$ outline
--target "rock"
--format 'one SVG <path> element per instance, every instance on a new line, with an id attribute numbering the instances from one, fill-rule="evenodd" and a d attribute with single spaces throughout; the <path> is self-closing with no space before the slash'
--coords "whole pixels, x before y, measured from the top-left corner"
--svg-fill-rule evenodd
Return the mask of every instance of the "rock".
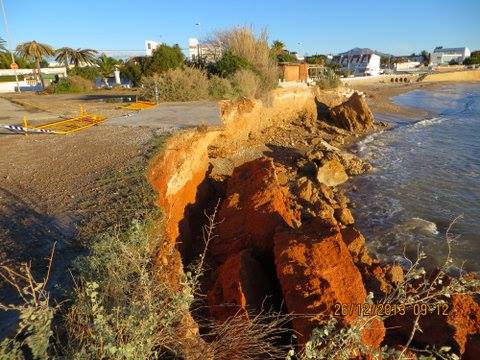
<path id="1" fill-rule="evenodd" d="M 335 209 L 335 218 L 341 223 L 346 226 L 354 224 L 354 220 L 353 216 L 348 208 L 337 208 L 339 209 Z"/>
<path id="2" fill-rule="evenodd" d="M 261 250 L 273 249 L 273 236 L 277 227 L 286 229 L 299 227 L 300 223 L 300 211 L 296 207 L 288 188 L 284 183 L 285 168 L 273 162 L 271 158 L 263 157 L 244 164 L 235 169 L 228 181 L 225 198 L 222 202 L 217 218 L 220 223 L 216 230 L 218 237 L 214 239 L 210 245 L 211 252 L 218 261 L 223 262 L 230 256 L 237 253 L 243 249 L 250 248 Z"/>
<path id="3" fill-rule="evenodd" d="M 268 277 L 259 261 L 254 258 L 250 250 L 244 250 L 239 253 L 234 255 L 226 260 L 224 264 L 217 268 L 215 284 L 208 294 L 209 309 L 212 316 L 218 320 L 223 321 L 238 313 L 248 314 L 247 310 L 261 311 L 264 301 L 274 292 L 272 282 Z"/>
<path id="4" fill-rule="evenodd" d="M 344 191 L 339 191 L 334 195 L 334 199 L 340 206 L 340 207 L 344 208 L 348 207 L 349 202 L 350 202 L 348 198 L 343 192 Z"/>
<path id="5" fill-rule="evenodd" d="M 354 304 L 363 303 L 366 295 L 361 276 L 353 261 L 348 249 L 342 238 L 338 227 L 322 228 L 315 226 L 305 226 L 299 230 L 276 233 L 274 240 L 274 254 L 277 274 L 284 297 L 285 303 L 288 311 L 296 314 L 309 315 L 296 317 L 292 320 L 294 330 L 298 332 L 300 345 L 304 343 L 309 337 L 313 328 L 325 321 L 333 312 L 336 303 L 345 304 Z M 369 328 L 371 332 L 367 337 L 371 344 L 377 345 L 382 341 L 385 330 L 381 323 Z M 357 316 L 354 312 L 345 316 L 341 319 L 348 324 L 355 320 Z"/>
<path id="6" fill-rule="evenodd" d="M 341 104 L 332 108 L 328 111 L 331 124 L 338 127 L 352 132 L 363 131 L 373 128 L 374 122 L 374 118 L 364 97 L 355 92 L 354 92 L 348 100 Z"/>
<path id="7" fill-rule="evenodd" d="M 368 266 L 372 265 L 373 261 L 369 255 L 366 246 L 365 238 L 363 236 L 358 230 L 353 227 L 349 227 L 342 230 L 342 237 L 344 241 L 347 246 L 349 251 L 353 258 L 354 263 L 358 266 L 363 265 L 361 264 Z"/>
<path id="8" fill-rule="evenodd" d="M 463 358 L 470 358 L 479 359 L 474 355 L 480 353 L 479 343 L 480 333 L 480 305 L 476 302 L 472 296 L 464 294 L 456 294 L 451 297 L 451 301 L 446 315 L 440 315 L 436 312 L 421 317 L 419 322 L 422 332 L 416 332 L 412 342 L 418 346 L 434 346 L 438 348 L 445 346 L 451 347 L 453 352 L 457 354 L 463 355 Z M 404 341 L 410 334 L 415 316 L 410 311 L 406 315 L 391 317 L 387 322 L 390 338 L 400 342 Z"/>
<path id="9" fill-rule="evenodd" d="M 332 220 L 336 223 L 334 216 L 334 210 L 332 206 L 322 199 L 318 199 L 313 203 L 316 216 L 323 220 Z"/>
<path id="10" fill-rule="evenodd" d="M 338 159 L 332 157 L 332 159 L 324 161 L 324 163 L 319 167 L 317 171 L 316 178 L 319 182 L 324 184 L 328 186 L 336 186 L 343 183 L 348 180 L 348 176 L 345 171 L 344 168 Z"/>
<path id="11" fill-rule="evenodd" d="M 319 184 L 319 189 L 320 193 L 327 202 L 331 205 L 337 204 L 336 203 L 332 189 L 326 185 L 322 183 Z"/>
<path id="12" fill-rule="evenodd" d="M 312 198 L 314 193 L 314 185 L 311 180 L 310 180 L 306 178 L 301 178 L 306 180 L 303 180 L 298 187 L 298 197 L 302 199 L 309 202 L 312 202 Z"/>

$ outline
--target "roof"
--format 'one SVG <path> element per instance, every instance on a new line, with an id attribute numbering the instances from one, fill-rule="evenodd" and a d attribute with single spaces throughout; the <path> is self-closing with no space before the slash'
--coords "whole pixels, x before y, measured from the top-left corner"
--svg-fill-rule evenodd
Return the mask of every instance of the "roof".
<path id="1" fill-rule="evenodd" d="M 350 50 L 339 54 L 340 55 L 357 55 L 374 54 L 375 52 L 375 51 L 371 49 L 367 48 L 359 48 L 357 47 Z"/>
<path id="2" fill-rule="evenodd" d="M 454 51 L 463 52 L 467 49 L 466 47 L 450 48 L 436 47 L 433 52 L 435 53 L 447 51 Z"/>

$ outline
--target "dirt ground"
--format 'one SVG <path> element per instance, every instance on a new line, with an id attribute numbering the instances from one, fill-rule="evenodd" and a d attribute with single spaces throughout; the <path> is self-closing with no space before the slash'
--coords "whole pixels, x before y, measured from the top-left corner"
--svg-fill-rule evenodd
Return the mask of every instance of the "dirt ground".
<path id="1" fill-rule="evenodd" d="M 133 219 L 137 214 L 131 211 L 141 211 L 143 194 L 135 194 L 136 189 L 143 190 L 136 184 L 145 180 L 146 166 L 159 138 L 167 136 L 165 131 L 179 128 L 204 124 L 206 118 L 212 116 L 214 123 L 219 121 L 216 104 L 203 104 L 204 111 L 196 114 L 197 104 L 178 106 L 163 105 L 147 115 L 135 112 L 129 117 L 118 117 L 127 113 L 122 109 L 115 109 L 119 105 L 92 100 L 86 110 L 109 116 L 117 116 L 117 121 L 108 122 L 88 129 L 66 135 L 38 134 L 25 135 L 8 131 L 0 128 L 0 265 L 32 261 L 32 267 L 37 274 L 41 274 L 46 270 L 47 258 L 55 242 L 56 247 L 53 273 L 51 279 L 51 284 L 60 283 L 59 278 L 69 277 L 68 269 L 75 258 L 83 251 L 80 243 L 87 241 L 103 228 L 123 218 Z M 27 116 L 31 124 L 54 120 L 56 115 L 75 114 L 80 103 L 84 103 L 78 96 L 21 94 L 15 96 L 15 104 L 0 97 L 0 125 L 21 123 L 22 116 Z M 0 311 L 0 329 L 7 329 L 9 324 L 15 324 L 15 318 Z M 0 283 L 0 301 L 10 301 L 14 299 L 13 293 Z M 19 98 L 25 102 L 35 102 L 35 107 L 18 105 Z M 38 105 L 49 108 L 49 112 L 40 110 Z"/>

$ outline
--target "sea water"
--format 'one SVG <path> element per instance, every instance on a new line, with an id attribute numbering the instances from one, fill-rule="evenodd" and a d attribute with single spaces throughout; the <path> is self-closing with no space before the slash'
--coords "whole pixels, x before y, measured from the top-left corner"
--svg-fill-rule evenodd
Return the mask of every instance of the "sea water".
<path id="1" fill-rule="evenodd" d="M 374 166 L 374 170 L 367 174 L 354 178 L 351 183 L 358 190 L 349 192 L 357 225 L 366 236 L 369 248 L 385 261 L 405 261 L 404 255 L 412 259 L 419 247 L 428 255 L 431 264 L 437 265 L 443 261 L 447 253 L 446 232 L 452 222 L 457 219 L 450 229 L 450 238 L 456 238 L 453 248 L 454 259 L 460 266 L 465 260 L 464 269 L 480 272 L 480 85 L 449 85 L 436 90 L 415 90 L 396 97 L 392 100 L 398 104 L 427 110 L 435 115 L 424 119 L 413 120 L 377 115 L 377 119 L 387 120 L 393 128 L 369 136 L 358 143 L 353 150 Z"/>

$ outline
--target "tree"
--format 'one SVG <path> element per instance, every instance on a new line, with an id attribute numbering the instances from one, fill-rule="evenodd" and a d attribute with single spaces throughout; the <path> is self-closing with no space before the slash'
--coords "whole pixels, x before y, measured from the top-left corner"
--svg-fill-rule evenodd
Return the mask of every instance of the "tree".
<path id="1" fill-rule="evenodd" d="M 18 55 L 30 59 L 34 60 L 36 64 L 37 74 L 37 81 L 39 79 L 42 85 L 42 88 L 45 88 L 45 84 L 41 74 L 41 68 L 40 66 L 41 62 L 45 56 L 53 56 L 55 52 L 53 48 L 50 45 L 39 43 L 34 40 L 33 41 L 21 43 L 16 47 L 16 51 Z"/>
<path id="2" fill-rule="evenodd" d="M 152 56 L 148 58 L 145 68 L 146 75 L 150 75 L 154 73 L 161 73 L 167 70 L 177 68 L 181 66 L 184 62 L 184 56 L 178 44 L 176 44 L 173 46 L 169 46 L 165 44 L 160 44 L 153 52 Z"/>
<path id="3" fill-rule="evenodd" d="M 430 62 L 430 53 L 425 50 L 424 49 L 421 53 L 421 55 L 423 59 L 423 63 L 426 65 L 428 65 Z"/>
<path id="4" fill-rule="evenodd" d="M 276 40 L 272 43 L 271 50 L 271 51 L 273 55 L 275 58 L 285 51 L 285 45 L 282 41 L 278 40 Z"/>
<path id="5" fill-rule="evenodd" d="M 131 81 L 133 86 L 138 86 L 140 83 L 142 76 L 143 76 L 142 65 L 133 60 L 129 60 L 124 64 L 120 67 L 121 74 L 125 77 Z"/>
<path id="6" fill-rule="evenodd" d="M 326 61 L 327 61 L 327 57 L 324 55 L 318 54 L 314 54 L 316 55 L 313 55 L 305 57 L 306 62 L 310 64 L 325 65 Z"/>
<path id="7" fill-rule="evenodd" d="M 75 49 L 68 47 L 62 47 L 56 51 L 56 61 L 64 63 L 67 68 L 72 63 L 77 69 L 80 64 L 85 64 L 89 65 L 95 63 L 95 57 L 98 51 L 91 49 Z"/>
<path id="8" fill-rule="evenodd" d="M 242 69 L 252 69 L 252 65 L 245 59 L 233 54 L 231 51 L 227 51 L 222 57 L 215 65 L 215 71 L 219 76 L 223 77 L 227 77 L 233 75 L 237 70 Z"/>
<path id="9" fill-rule="evenodd" d="M 109 86 L 108 83 L 108 78 L 111 76 L 115 69 L 115 65 L 118 64 L 116 60 L 104 54 L 103 54 L 96 60 L 96 64 L 97 64 L 99 68 L 99 72 L 103 79 L 107 87 Z"/>
<path id="10" fill-rule="evenodd" d="M 7 50 L 5 46 L 6 43 L 5 40 L 0 37 L 0 52 L 7 52 Z"/>

